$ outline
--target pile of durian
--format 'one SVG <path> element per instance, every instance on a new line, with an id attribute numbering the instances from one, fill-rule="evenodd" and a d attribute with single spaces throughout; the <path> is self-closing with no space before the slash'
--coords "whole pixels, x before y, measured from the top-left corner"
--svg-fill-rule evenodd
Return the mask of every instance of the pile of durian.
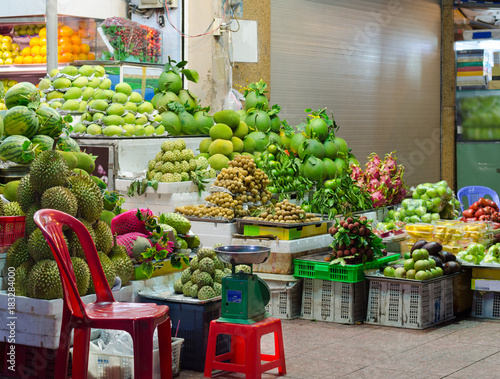
<path id="1" fill-rule="evenodd" d="M 22 178 L 17 189 L 17 205 L 26 215 L 25 237 L 16 240 L 7 251 L 7 266 L 15 268 L 15 295 L 44 299 L 54 299 L 63 297 L 63 290 L 56 261 L 48 244 L 33 220 L 35 212 L 43 208 L 56 209 L 78 218 L 88 230 L 96 246 L 101 264 L 109 286 L 113 287 L 116 276 L 120 277 L 123 286 L 132 278 L 134 267 L 125 247 L 116 245 L 109 224 L 100 220 L 103 209 L 103 194 L 96 182 L 97 178 L 70 170 L 63 156 L 54 150 L 47 150 L 38 155 L 31 164 L 29 174 Z M 75 233 L 69 228 L 63 232 L 71 257 L 76 279 L 79 295 L 95 293 L 90 272 L 83 249 Z"/>

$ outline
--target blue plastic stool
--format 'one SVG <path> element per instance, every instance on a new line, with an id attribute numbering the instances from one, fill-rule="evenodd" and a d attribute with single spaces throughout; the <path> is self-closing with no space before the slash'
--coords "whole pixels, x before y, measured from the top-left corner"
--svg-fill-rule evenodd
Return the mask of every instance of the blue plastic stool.
<path id="1" fill-rule="evenodd" d="M 472 205 L 473 203 L 486 196 L 490 196 L 493 201 L 498 205 L 500 205 L 500 201 L 499 197 L 495 191 L 487 187 L 481 186 L 468 186 L 460 189 L 457 194 L 458 199 L 461 205 L 461 210 L 463 213 L 464 207 L 462 199 L 465 196 L 468 202 L 468 206 Z"/>

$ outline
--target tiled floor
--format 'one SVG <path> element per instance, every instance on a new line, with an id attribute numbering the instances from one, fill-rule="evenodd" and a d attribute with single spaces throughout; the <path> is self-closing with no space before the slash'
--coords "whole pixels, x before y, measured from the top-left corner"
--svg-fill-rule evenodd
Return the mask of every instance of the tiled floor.
<path id="1" fill-rule="evenodd" d="M 423 379 L 452 378 L 500 378 L 500 321 L 461 318 L 436 327 L 423 330 L 414 330 L 375 326 L 366 324 L 356 325 L 345 325 L 297 319 L 283 322 L 284 343 L 287 367 L 287 378 L 351 378 L 355 379 L 368 378 L 402 378 Z M 179 379 L 202 378 L 203 373 L 182 370 Z M 224 378 L 243 378 L 241 374 L 219 373 L 214 372 L 213 377 Z M 269 351 L 273 346 L 271 338 L 264 338 L 263 349 Z M 277 378 L 277 368 L 262 376 L 263 379 Z"/>

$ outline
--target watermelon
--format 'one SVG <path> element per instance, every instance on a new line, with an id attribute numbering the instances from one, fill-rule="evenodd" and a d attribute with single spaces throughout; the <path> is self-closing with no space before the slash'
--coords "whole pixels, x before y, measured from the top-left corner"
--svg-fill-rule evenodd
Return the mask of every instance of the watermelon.
<path id="1" fill-rule="evenodd" d="M 24 105 L 28 105 L 32 101 L 40 102 L 40 94 L 37 89 L 32 83 L 26 82 L 20 82 L 11 87 L 6 93 L 4 101 L 8 110 L 16 106 Z"/>
<path id="2" fill-rule="evenodd" d="M 30 140 L 26 137 L 21 135 L 13 135 L 6 138 L 1 142 L 0 147 L 0 158 L 3 160 L 8 160 L 19 164 L 21 163 L 25 163 L 22 157 L 23 150 L 22 146 L 25 142 Z"/>
<path id="3" fill-rule="evenodd" d="M 39 144 L 38 148 L 43 151 L 46 150 L 51 150 L 53 146 L 54 142 L 54 139 L 49 136 L 45 135 L 35 135 L 31 140 L 33 144 Z"/>
<path id="4" fill-rule="evenodd" d="M 61 115 L 55 109 L 48 107 L 41 107 L 35 111 L 39 121 L 39 129 L 37 134 L 47 135 L 54 138 L 60 135 L 63 126 L 62 119 Z"/>
<path id="5" fill-rule="evenodd" d="M 28 138 L 30 138 L 36 134 L 38 130 L 39 124 L 37 116 L 36 118 L 36 113 L 27 107 L 23 106 L 15 106 L 7 111 L 5 115 L 3 120 L 4 126 L 4 133 L 6 136 L 13 135 L 23 135 Z"/>
<path id="6" fill-rule="evenodd" d="M 73 139 L 64 134 L 60 135 L 60 136 L 56 146 L 57 151 L 58 150 L 67 151 L 80 152 L 80 148 L 77 142 Z"/>

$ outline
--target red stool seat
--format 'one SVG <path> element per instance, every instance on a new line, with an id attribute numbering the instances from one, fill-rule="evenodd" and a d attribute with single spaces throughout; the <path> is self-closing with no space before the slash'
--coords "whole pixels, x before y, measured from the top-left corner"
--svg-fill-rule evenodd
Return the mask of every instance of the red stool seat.
<path id="1" fill-rule="evenodd" d="M 286 368 L 281 323 L 280 319 L 270 317 L 252 324 L 242 324 L 219 322 L 215 320 L 211 321 L 210 325 L 204 375 L 206 377 L 211 377 L 213 370 L 222 370 L 240 373 L 244 373 L 247 379 L 252 378 L 261 378 L 262 373 L 277 367 L 280 375 L 286 375 Z M 226 334 L 231 335 L 231 352 L 216 356 L 217 336 L 220 334 Z M 274 332 L 274 337 L 275 353 L 272 355 L 261 353 L 261 336 Z M 229 360 L 231 362 L 223 362 Z"/>

